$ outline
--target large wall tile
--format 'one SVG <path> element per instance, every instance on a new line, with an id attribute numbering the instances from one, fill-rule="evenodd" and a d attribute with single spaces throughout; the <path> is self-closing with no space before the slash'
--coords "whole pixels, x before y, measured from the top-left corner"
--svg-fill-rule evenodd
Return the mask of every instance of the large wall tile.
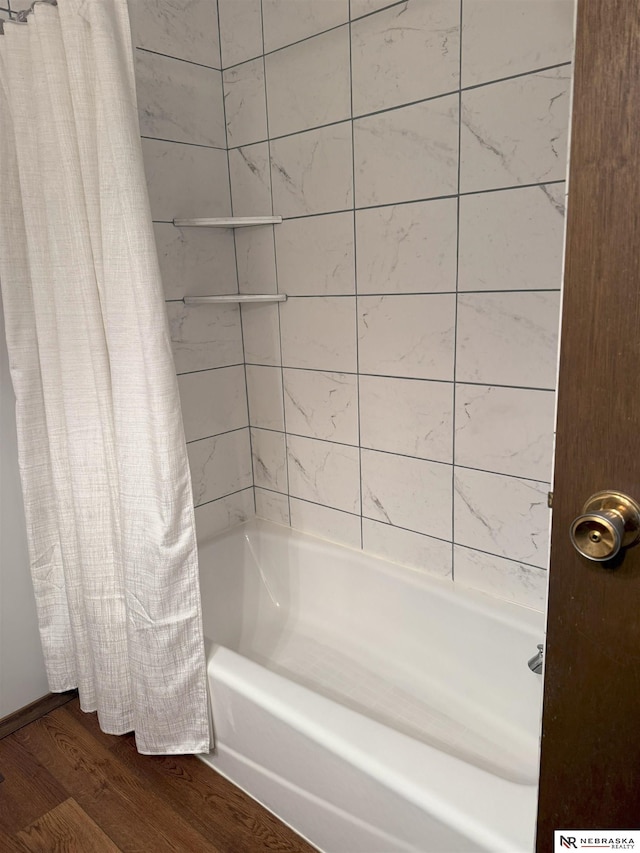
<path id="1" fill-rule="evenodd" d="M 572 61 L 575 0 L 519 0 L 513 3 L 501 0 L 463 0 L 463 32 L 464 48 L 462 60 L 462 86 L 469 86 Z"/>
<path id="2" fill-rule="evenodd" d="M 177 377 L 182 407 L 186 441 L 190 442 L 228 431 L 248 426 L 248 415 L 243 366 L 229 367 L 186 374 Z"/>
<path id="3" fill-rule="evenodd" d="M 541 567 L 546 567 L 548 558 L 549 512 L 547 505 L 548 484 L 490 473 L 460 468 L 456 468 L 454 497 L 455 543 Z"/>
<path id="4" fill-rule="evenodd" d="M 420 293 L 456 290 L 457 214 L 457 200 L 452 198 L 421 203 L 404 204 L 356 211 L 358 293 Z"/>
<path id="5" fill-rule="evenodd" d="M 238 305 L 188 306 L 181 302 L 167 303 L 167 311 L 175 365 L 177 373 L 183 373 L 244 363 L 240 310 Z"/>
<path id="6" fill-rule="evenodd" d="M 198 541 L 200 545 L 228 529 L 246 521 L 254 515 L 254 500 L 252 487 L 240 491 L 199 506 L 195 508 L 196 531 Z"/>
<path id="7" fill-rule="evenodd" d="M 245 304 L 241 309 L 245 355 L 246 362 L 267 365 L 277 365 L 281 364 L 280 353 L 280 332 L 278 310 L 277 304 Z"/>
<path id="8" fill-rule="evenodd" d="M 363 516 L 443 539 L 451 539 L 452 505 L 452 466 L 392 454 L 363 449 L 361 453 Z"/>
<path id="9" fill-rule="evenodd" d="M 285 221 L 275 229 L 279 290 L 290 295 L 329 295 L 355 293 L 353 213 L 346 212 L 334 214 L 309 217 Z"/>
<path id="10" fill-rule="evenodd" d="M 359 453 L 357 448 L 312 439 L 289 435 L 287 439 L 290 496 L 353 513 L 360 513 L 360 502 Z"/>
<path id="11" fill-rule="evenodd" d="M 267 294 L 276 293 L 278 289 L 277 282 L 273 226 L 263 226 L 236 229 L 235 238 L 237 269 L 239 292 L 246 294 Z"/>
<path id="12" fill-rule="evenodd" d="M 542 289 L 558 288 L 561 284 L 564 237 L 565 187 L 564 183 L 463 196 L 460 200 L 459 272 L 458 285 L 460 290 L 489 290 Z"/>
<path id="13" fill-rule="evenodd" d="M 455 295 L 430 294 L 422 296 L 398 296 L 362 297 L 358 299 L 359 368 L 362 373 L 378 374 L 411 378 L 453 380 L 454 347 Z"/>
<path id="14" fill-rule="evenodd" d="M 554 392 L 458 384 L 456 390 L 456 464 L 511 475 L 546 481 L 550 480 L 553 442 L 555 396 Z"/>
<path id="15" fill-rule="evenodd" d="M 344 120 L 350 117 L 349 65 L 349 28 L 344 26 L 266 56 L 265 65 L 269 126 L 270 136 L 274 137 Z"/>
<path id="16" fill-rule="evenodd" d="M 242 146 L 261 141 L 267 138 L 266 98 L 263 59 L 261 58 L 244 63 L 224 72 L 223 76 L 227 131 L 227 139 L 229 147 Z"/>
<path id="17" fill-rule="evenodd" d="M 186 295 L 211 295 L 237 292 L 237 283 L 233 233 L 229 230 L 198 228 L 176 228 L 172 223 L 154 223 L 154 231 L 165 296 L 168 299 L 181 299 Z"/>
<path id="18" fill-rule="evenodd" d="M 448 96 L 359 119 L 354 122 L 355 169 L 356 203 L 357 207 L 448 195 L 456 192 L 458 175 L 458 96 Z"/>
<path id="19" fill-rule="evenodd" d="M 360 379 L 360 425 L 361 443 L 363 447 L 444 462 L 452 462 L 453 383 L 369 376 L 362 375 Z"/>
<path id="20" fill-rule="evenodd" d="M 564 179 L 567 171 L 567 146 L 571 74 L 570 68 L 562 67 L 462 92 L 460 188 L 462 192 L 467 192 Z"/>
<path id="21" fill-rule="evenodd" d="M 358 399 L 357 378 L 354 374 L 332 373 L 316 371 L 284 369 L 284 386 L 286 425 L 289 433 L 355 445 L 358 443 Z"/>
<path id="22" fill-rule="evenodd" d="M 291 498 L 291 525 L 296 529 L 321 538 L 353 548 L 359 549 L 361 544 L 361 520 L 359 516 L 298 499 Z"/>
<path id="23" fill-rule="evenodd" d="M 299 134 L 274 141 L 271 145 L 271 161 L 274 213 L 285 217 L 326 212 L 333 212 L 351 208 L 353 203 L 352 180 L 352 143 L 351 124 L 348 122 Z"/>
<path id="24" fill-rule="evenodd" d="M 250 426 L 283 431 L 284 427 L 282 370 L 278 367 L 247 365 L 246 371 Z"/>
<path id="25" fill-rule="evenodd" d="M 195 507 L 252 486 L 252 471 L 249 432 L 247 428 L 195 442 L 188 445 L 188 452 Z"/>
<path id="26" fill-rule="evenodd" d="M 262 30 L 261 0 L 218 0 L 222 65 L 223 69 L 261 55 L 263 51 Z"/>
<path id="27" fill-rule="evenodd" d="M 251 436 L 254 480 L 255 486 L 285 493 L 288 489 L 287 472 L 286 445 L 285 434 L 278 432 L 251 428 Z"/>
<path id="28" fill-rule="evenodd" d="M 459 0 L 431 0 L 431 2 L 405 2 L 355 22 L 352 26 L 353 112 L 358 115 L 420 100 L 456 90 L 459 83 L 459 40 L 460 6 Z"/>
<path id="29" fill-rule="evenodd" d="M 271 51 L 317 34 L 348 21 L 349 15 L 349 0 L 334 0 L 319 2 L 315 0 L 263 0 L 264 38 L 265 52 Z"/>
<path id="30" fill-rule="evenodd" d="M 190 0 L 189 4 L 177 3 L 173 0 L 129 0 L 129 8 L 135 45 L 162 54 L 176 57 L 220 69 L 220 51 L 216 5 L 209 0 Z"/>
<path id="31" fill-rule="evenodd" d="M 468 548 L 455 545 L 454 550 L 454 569 L 456 582 L 466 586 L 535 610 L 544 611 L 546 598 L 547 574 L 544 569 L 526 565 Z"/>
<path id="32" fill-rule="evenodd" d="M 268 143 L 264 142 L 253 145 L 235 149 L 229 152 L 229 163 L 233 211 L 234 216 L 263 216 L 272 214 L 271 190 Z"/>
<path id="33" fill-rule="evenodd" d="M 145 136 L 211 146 L 226 148 L 221 81 L 221 72 L 195 64 L 136 49 L 136 85 L 138 97 L 140 132 Z"/>
<path id="34" fill-rule="evenodd" d="M 356 336 L 355 297 L 314 297 L 310 298 L 291 298 L 281 306 L 282 357 L 284 366 L 344 372 L 356 372 Z"/>
<path id="35" fill-rule="evenodd" d="M 261 518 L 277 523 L 285 525 L 290 525 L 289 502 L 288 495 L 281 494 L 263 489 L 255 488 L 255 495 L 256 515 Z"/>
<path id="36" fill-rule="evenodd" d="M 402 565 L 430 574 L 450 578 L 452 569 L 452 547 L 450 543 L 421 534 L 395 527 L 389 524 L 363 518 L 363 547 L 364 551 Z"/>
<path id="37" fill-rule="evenodd" d="M 227 216 L 231 213 L 227 159 L 227 154 L 222 150 L 150 139 L 142 139 L 142 148 L 152 216 L 153 220 L 170 221 L 177 217 L 196 218 L 211 216 Z"/>
<path id="38" fill-rule="evenodd" d="M 560 294 L 556 292 L 504 292 L 460 295 L 458 299 L 458 321 L 456 375 L 457 381 L 551 389 L 555 387 Z"/>

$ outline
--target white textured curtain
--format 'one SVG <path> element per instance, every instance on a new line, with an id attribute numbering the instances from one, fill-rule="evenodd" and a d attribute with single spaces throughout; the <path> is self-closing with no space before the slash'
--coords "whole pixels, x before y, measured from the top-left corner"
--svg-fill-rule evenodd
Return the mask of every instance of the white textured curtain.
<path id="1" fill-rule="evenodd" d="M 0 41 L 0 274 L 11 371 L 16 395 L 20 462 L 34 589 L 50 689 L 55 692 L 78 687 L 82 709 L 98 712 L 101 729 L 114 735 L 134 730 L 139 751 L 150 754 L 201 752 L 209 748 L 206 678 L 190 476 L 143 169 L 137 119 L 133 59 L 126 0 L 59 0 L 58 7 L 38 2 L 26 23 L 6 23 Z"/>

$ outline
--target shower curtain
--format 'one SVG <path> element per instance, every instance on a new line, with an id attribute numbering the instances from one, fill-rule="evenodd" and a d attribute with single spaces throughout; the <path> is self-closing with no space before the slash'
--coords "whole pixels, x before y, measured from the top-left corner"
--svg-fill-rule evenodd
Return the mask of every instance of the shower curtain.
<path id="1" fill-rule="evenodd" d="M 58 6 L 38 2 L 25 23 L 5 23 L 0 40 L 0 275 L 11 372 L 15 391 L 20 463 L 33 583 L 50 690 L 56 692 L 78 687 L 82 710 L 97 710 L 102 730 L 116 735 L 134 730 L 139 751 L 149 754 L 201 752 L 209 748 L 206 678 L 190 476 L 140 149 L 132 51 L 126 0 L 58 0 Z"/>

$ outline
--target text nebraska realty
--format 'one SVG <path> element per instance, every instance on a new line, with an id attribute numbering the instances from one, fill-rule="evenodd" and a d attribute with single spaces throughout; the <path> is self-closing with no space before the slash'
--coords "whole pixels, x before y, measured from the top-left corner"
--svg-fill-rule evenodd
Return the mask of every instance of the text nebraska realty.
<path id="1" fill-rule="evenodd" d="M 581 837 L 579 840 L 579 847 L 596 847 L 612 849 L 635 849 L 634 838 L 613 837 L 589 837 L 585 838 Z M 575 845 L 575 839 L 568 838 L 569 843 L 572 839 Z M 574 845 L 569 844 L 569 850 Z"/>

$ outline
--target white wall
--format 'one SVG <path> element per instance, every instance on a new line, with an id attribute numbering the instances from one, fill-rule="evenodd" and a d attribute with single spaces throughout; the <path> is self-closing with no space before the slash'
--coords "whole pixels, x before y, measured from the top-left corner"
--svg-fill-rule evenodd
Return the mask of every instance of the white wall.
<path id="1" fill-rule="evenodd" d="M 10 378 L 4 331 L 4 320 L 0 303 L 0 546 L 0 719 L 49 692 L 37 627 L 35 605 L 29 571 L 25 524 L 17 458 L 17 444 L 15 420 L 15 400 Z"/>

